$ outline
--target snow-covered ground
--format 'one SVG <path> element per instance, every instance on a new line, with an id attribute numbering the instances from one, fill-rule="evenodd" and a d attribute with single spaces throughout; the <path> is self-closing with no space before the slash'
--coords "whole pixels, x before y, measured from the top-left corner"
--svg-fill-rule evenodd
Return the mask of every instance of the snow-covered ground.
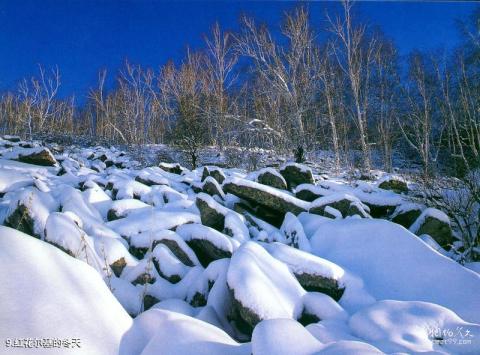
<path id="1" fill-rule="evenodd" d="M 52 146 L 50 151 L 36 142 L 16 142 L 0 138 L 0 334 L 2 353 L 65 353 L 67 348 L 81 354 L 369 354 L 385 353 L 480 354 L 480 278 L 478 262 L 463 266 L 452 260 L 452 246 L 459 243 L 444 212 L 413 203 L 409 197 L 410 184 L 398 176 L 379 173 L 376 181 L 352 181 L 304 166 L 286 162 L 277 168 L 264 168 L 250 173 L 238 168 L 203 167 L 190 171 L 171 161 L 159 166 L 146 167 L 118 149 L 98 147 L 85 148 Z"/>

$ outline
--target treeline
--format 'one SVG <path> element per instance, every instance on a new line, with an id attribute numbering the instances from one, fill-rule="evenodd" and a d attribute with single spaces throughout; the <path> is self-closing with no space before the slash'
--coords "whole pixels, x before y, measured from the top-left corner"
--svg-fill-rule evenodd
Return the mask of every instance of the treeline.
<path id="1" fill-rule="evenodd" d="M 367 171 L 372 167 L 372 155 L 381 157 L 384 169 L 391 171 L 394 151 L 421 164 L 425 175 L 430 175 L 440 168 L 458 175 L 474 168 L 480 159 L 480 27 L 480 11 L 460 26 L 464 42 L 450 54 L 412 52 L 405 62 L 400 59 L 396 45 L 381 33 L 354 19 L 351 2 L 344 2 L 342 12 L 336 17 L 326 16 L 326 29 L 315 33 L 307 8 L 299 7 L 285 14 L 281 27 L 273 34 L 269 28 L 246 16 L 242 17 L 239 32 L 227 32 L 214 23 L 211 33 L 205 37 L 203 48 L 197 51 L 188 50 L 180 64 L 167 63 L 157 71 L 126 62 L 116 76 L 116 86 L 106 90 L 107 71 L 100 71 L 97 86 L 88 93 L 88 99 L 82 107 L 77 107 L 73 99 L 59 99 L 60 74 L 58 69 L 47 71 L 41 68 L 38 76 L 22 82 L 17 92 L 5 92 L 0 99 L 0 132 L 30 137 L 61 132 L 86 135 L 125 144 L 164 143 L 180 145 L 194 159 L 201 146 L 261 148 L 290 152 L 301 147 L 307 151 L 325 149 L 333 151 L 337 167 L 347 163 Z"/>

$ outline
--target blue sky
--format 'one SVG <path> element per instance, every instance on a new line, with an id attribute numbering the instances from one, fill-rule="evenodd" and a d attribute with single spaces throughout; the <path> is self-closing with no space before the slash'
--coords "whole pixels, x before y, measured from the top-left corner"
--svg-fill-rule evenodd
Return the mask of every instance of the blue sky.
<path id="1" fill-rule="evenodd" d="M 107 68 L 111 74 L 119 68 L 125 58 L 142 65 L 157 68 L 171 58 L 178 60 L 184 54 L 187 43 L 195 48 L 202 44 L 202 35 L 208 32 L 212 24 L 218 20 L 223 28 L 238 29 L 238 19 L 241 13 L 247 13 L 273 26 L 278 26 L 284 11 L 295 7 L 295 2 L 277 1 L 165 1 L 143 0 L 0 0 L 0 90 L 13 89 L 18 81 L 35 73 L 37 62 L 47 67 L 58 65 L 62 75 L 62 95 L 76 94 L 81 102 L 89 87 L 95 86 L 98 69 Z M 372 25 L 377 25 L 398 44 L 401 54 L 405 55 L 413 49 L 442 49 L 455 47 L 459 40 L 455 21 L 467 18 L 480 4 L 472 2 L 369 2 L 356 3 L 356 11 Z M 316 28 L 325 27 L 325 11 L 333 12 L 340 7 L 337 2 L 308 2 L 312 20 Z"/>

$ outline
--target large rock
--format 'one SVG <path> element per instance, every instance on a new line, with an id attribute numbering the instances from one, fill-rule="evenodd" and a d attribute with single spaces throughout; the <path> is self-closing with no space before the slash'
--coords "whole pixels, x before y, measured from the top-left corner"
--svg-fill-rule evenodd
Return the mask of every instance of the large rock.
<path id="1" fill-rule="evenodd" d="M 337 210 L 341 213 L 343 217 L 354 215 L 359 215 L 362 217 L 368 217 L 368 212 L 367 214 L 368 207 L 362 204 L 359 199 L 354 196 L 348 194 L 342 193 L 337 193 L 326 196 L 318 198 L 317 200 L 313 201 L 310 208 L 309 213 L 316 214 L 324 216 L 327 214 L 326 208 L 329 206 Z"/>
<path id="2" fill-rule="evenodd" d="M 189 170 L 176 163 L 163 163 L 163 162 L 159 164 L 159 167 L 163 170 L 171 173 L 180 175 Z"/>
<path id="3" fill-rule="evenodd" d="M 303 200 L 311 202 L 315 200 L 320 197 L 326 196 L 327 195 L 329 191 L 321 186 L 314 185 L 310 184 L 303 184 L 296 187 L 295 192 L 295 196 L 300 199 Z"/>
<path id="4" fill-rule="evenodd" d="M 223 184 L 224 191 L 235 195 L 241 198 L 256 204 L 261 205 L 283 214 L 290 212 L 296 215 L 309 209 L 309 203 L 298 199 L 295 197 L 289 194 L 267 186 L 248 180 L 236 178 L 235 177 Z"/>
<path id="5" fill-rule="evenodd" d="M 406 181 L 399 177 L 394 176 L 390 176 L 388 177 L 383 179 L 379 182 L 378 187 L 385 190 L 391 190 L 398 193 L 407 193 L 408 191 L 408 187 Z"/>
<path id="6" fill-rule="evenodd" d="M 408 229 L 417 219 L 421 214 L 424 207 L 418 204 L 410 203 L 406 203 L 408 204 L 401 205 L 396 208 L 391 218 L 392 222 L 399 224 Z"/>
<path id="7" fill-rule="evenodd" d="M 342 280 L 345 272 L 341 267 L 329 261 L 300 250 L 279 243 L 266 244 L 265 247 L 272 256 L 278 260 L 286 264 L 303 288 L 308 291 L 320 292 L 328 295 L 337 301 L 341 298 L 345 290 L 345 286 Z"/>
<path id="8" fill-rule="evenodd" d="M 40 191 L 34 187 L 30 187 L 21 192 L 18 197 L 12 200 L 8 209 L 5 221 L 5 225 L 13 228 L 30 235 L 39 238 L 43 238 L 46 221 L 50 213 L 58 209 L 58 204 L 50 194 Z"/>
<path id="9" fill-rule="evenodd" d="M 262 169 L 258 172 L 257 181 L 262 184 L 273 187 L 279 189 L 286 190 L 287 188 L 287 184 L 285 180 L 282 175 L 272 168 L 265 168 L 263 169 Z"/>
<path id="10" fill-rule="evenodd" d="M 300 285 L 285 264 L 275 259 L 261 246 L 253 242 L 246 242 L 237 250 L 231 259 L 227 274 L 227 284 L 233 299 L 230 317 L 236 326 L 242 333 L 250 335 L 254 327 L 263 319 L 284 318 L 297 319 L 301 316 L 303 309 L 302 297 L 306 292 Z"/>
<path id="11" fill-rule="evenodd" d="M 17 160 L 21 162 L 26 163 L 43 166 L 55 166 L 57 163 L 57 161 L 52 154 L 47 148 L 33 148 L 29 149 L 25 149 L 19 152 Z"/>
<path id="12" fill-rule="evenodd" d="M 226 178 L 225 175 L 221 169 L 217 167 L 211 167 L 210 170 L 210 176 L 214 178 L 219 184 L 222 184 Z"/>
<path id="13" fill-rule="evenodd" d="M 231 258 L 234 248 L 238 247 L 238 242 L 222 233 L 219 232 L 209 227 L 198 224 L 189 224 L 178 227 L 176 231 L 188 245 L 192 248 L 201 264 L 206 268 L 212 261 L 224 258 Z"/>
<path id="14" fill-rule="evenodd" d="M 226 213 L 228 212 L 226 208 L 217 202 L 210 196 L 204 193 L 201 193 L 197 195 L 195 203 L 200 212 L 200 215 L 202 224 L 215 229 L 219 231 L 223 231 L 224 227 L 224 222 Z"/>
<path id="15" fill-rule="evenodd" d="M 287 183 L 288 188 L 292 189 L 301 184 L 307 183 L 308 184 L 314 184 L 314 180 L 312 172 L 310 168 L 304 165 L 299 164 L 295 163 L 287 163 L 279 169 L 280 173 L 284 178 Z"/>
<path id="16" fill-rule="evenodd" d="M 453 240 L 452 230 L 450 225 L 450 221 L 447 215 L 438 209 L 431 208 L 427 208 L 418 218 L 409 230 L 418 235 L 426 234 L 431 236 L 441 247 L 447 250 L 451 247 Z"/>
<path id="17" fill-rule="evenodd" d="M 222 200 L 225 196 L 225 195 L 222 189 L 218 183 L 212 176 L 209 176 L 204 180 L 202 188 L 203 192 L 204 192 L 212 196 L 216 195 L 222 198 Z"/>

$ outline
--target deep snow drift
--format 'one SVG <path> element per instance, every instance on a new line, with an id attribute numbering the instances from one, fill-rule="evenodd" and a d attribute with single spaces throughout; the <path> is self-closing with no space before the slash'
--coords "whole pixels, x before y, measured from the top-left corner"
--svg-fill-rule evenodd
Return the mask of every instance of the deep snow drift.
<path id="1" fill-rule="evenodd" d="M 34 141 L 30 149 L 20 148 L 22 143 L 0 140 L 0 225 L 0 336 L 5 346 L 17 353 L 57 351 L 64 354 L 67 345 L 82 354 L 372 354 L 380 353 L 479 354 L 480 350 L 480 275 L 449 258 L 452 245 L 458 242 L 445 213 L 410 201 L 408 183 L 398 177 L 384 175 L 377 181 L 351 182 L 318 174 L 307 165 L 291 164 L 252 172 L 209 166 L 191 171 L 175 164 L 143 168 L 118 149 L 97 147 L 86 149 L 71 147 L 51 152 Z M 43 350 L 42 339 L 61 339 L 53 348 Z"/>

